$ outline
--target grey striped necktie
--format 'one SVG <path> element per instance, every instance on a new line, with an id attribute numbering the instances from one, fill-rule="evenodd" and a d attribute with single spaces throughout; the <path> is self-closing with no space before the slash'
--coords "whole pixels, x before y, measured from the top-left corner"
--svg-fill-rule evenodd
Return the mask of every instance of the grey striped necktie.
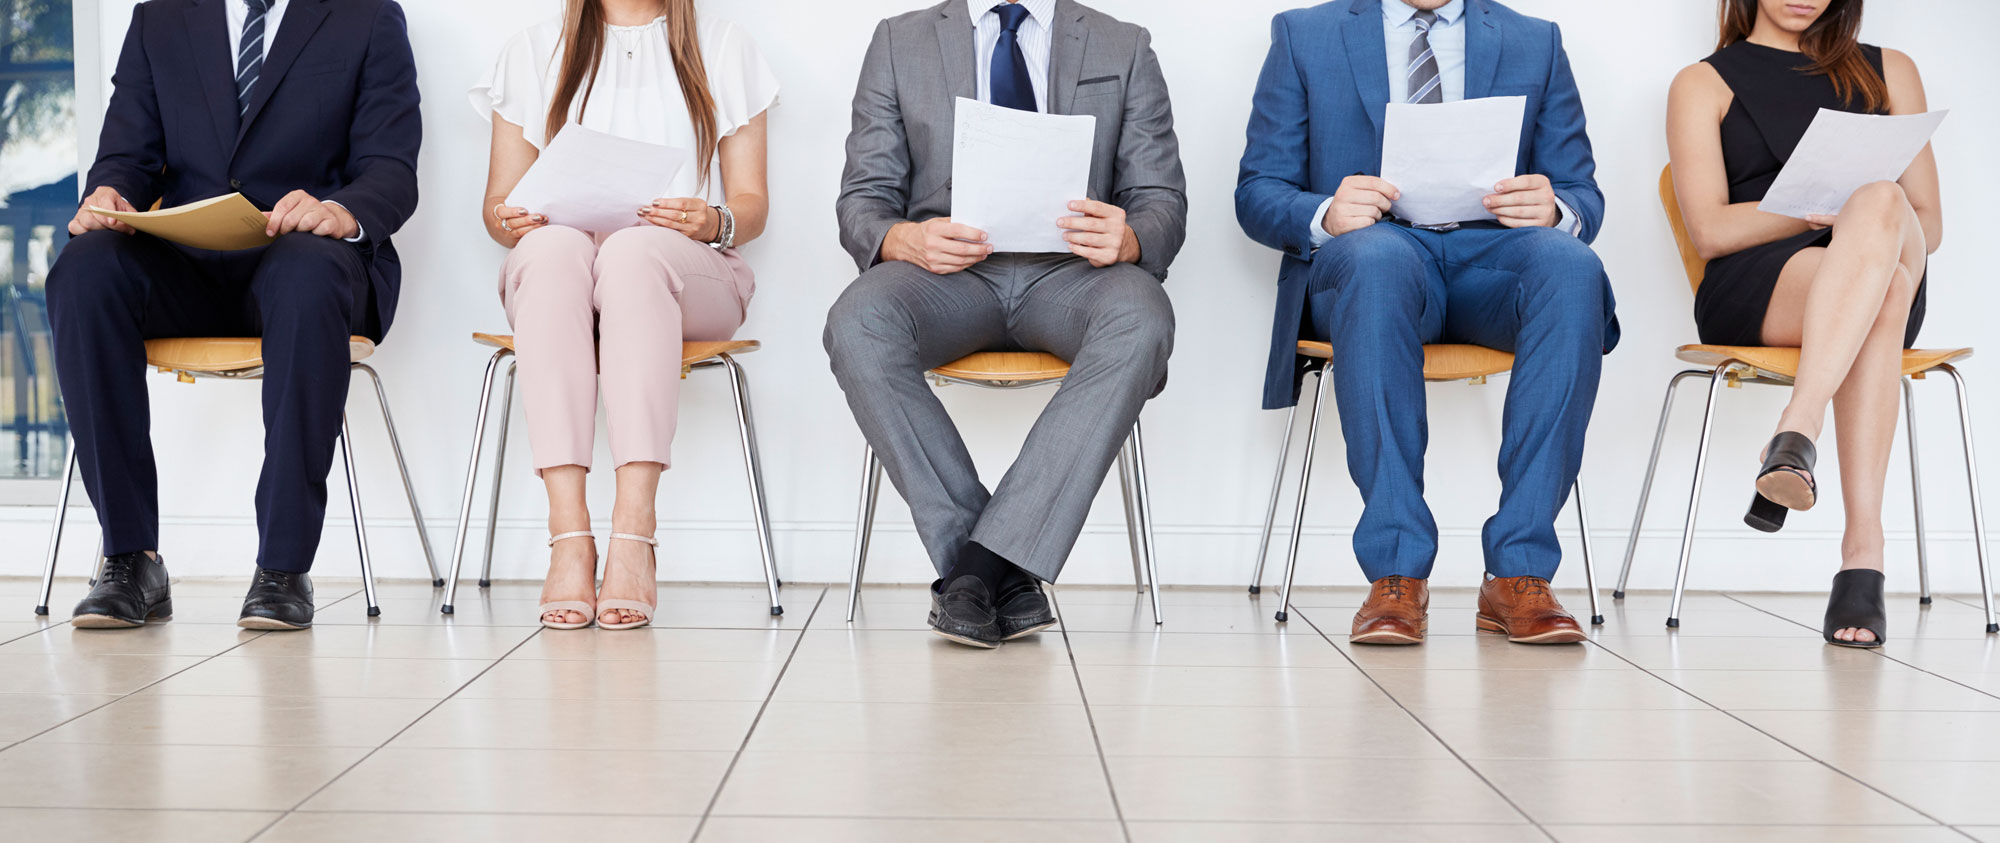
<path id="1" fill-rule="evenodd" d="M 239 118 L 247 113 L 253 89 L 259 78 L 264 60 L 265 21 L 269 10 L 269 0 L 243 0 L 249 10 L 238 48 L 236 80 L 238 90 Z"/>
<path id="2" fill-rule="evenodd" d="M 1408 96 L 1406 102 L 1416 104 L 1434 104 L 1442 102 L 1441 78 L 1438 64 L 1428 35 L 1439 16 L 1432 10 L 1418 10 L 1413 17 L 1419 31 L 1410 49 L 1410 57 L 1406 73 Z"/>

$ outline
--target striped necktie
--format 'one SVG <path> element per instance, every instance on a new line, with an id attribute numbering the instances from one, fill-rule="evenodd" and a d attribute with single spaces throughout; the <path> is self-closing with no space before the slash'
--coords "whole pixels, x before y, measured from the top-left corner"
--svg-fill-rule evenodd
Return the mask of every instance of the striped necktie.
<path id="1" fill-rule="evenodd" d="M 269 0 L 243 0 L 248 7 L 249 13 L 244 26 L 238 50 L 236 81 L 238 91 L 239 117 L 247 114 L 253 89 L 260 76 L 264 60 L 265 21 L 269 8 Z"/>
<path id="2" fill-rule="evenodd" d="M 1410 49 L 1410 58 L 1406 74 L 1408 95 L 1406 102 L 1414 104 L 1434 104 L 1442 102 L 1441 78 L 1438 64 L 1428 36 L 1438 17 L 1434 11 L 1420 10 L 1413 17 L 1419 31 Z"/>

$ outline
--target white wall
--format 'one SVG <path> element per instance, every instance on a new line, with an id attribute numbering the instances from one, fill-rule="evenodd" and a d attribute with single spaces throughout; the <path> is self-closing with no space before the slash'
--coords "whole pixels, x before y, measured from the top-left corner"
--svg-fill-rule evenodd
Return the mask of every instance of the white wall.
<path id="1" fill-rule="evenodd" d="M 1240 235 L 1230 201 L 1250 92 L 1267 43 L 1268 18 L 1296 0 L 1098 0 L 1103 11 L 1150 26 L 1174 96 L 1190 183 L 1192 234 L 1168 284 L 1181 320 L 1171 386 L 1146 412 L 1162 573 L 1167 583 L 1236 584 L 1247 578 L 1284 414 L 1257 410 L 1278 258 Z M 784 576 L 801 581 L 844 578 L 862 443 L 828 371 L 819 338 L 825 310 L 855 271 L 837 245 L 832 214 L 852 83 L 873 23 L 920 0 L 707 0 L 704 12 L 728 15 L 754 33 L 787 87 L 773 120 L 771 233 L 744 251 L 761 276 L 760 294 L 741 336 L 766 342 L 750 367 Z M 1520 11 L 1560 20 L 1585 99 L 1610 213 L 1597 247 L 1611 270 L 1625 327 L 1625 343 L 1608 360 L 1585 470 L 1602 578 L 1614 577 L 1675 344 L 1692 341 L 1691 303 L 1653 187 L 1665 154 L 1662 132 L 1665 87 L 1675 70 L 1712 50 L 1712 4 L 1704 0 L 1639 3 L 1515 0 Z M 458 503 L 484 351 L 466 340 L 471 331 L 505 329 L 494 283 L 502 253 L 479 229 L 487 128 L 463 96 L 511 32 L 556 12 L 557 0 L 405 0 L 426 96 L 422 209 L 398 238 L 407 273 L 398 324 L 379 355 L 433 539 L 445 553 Z M 1975 210 L 2000 189 L 2000 166 L 1989 155 L 2000 121 L 1989 73 L 2000 8 L 1984 0 L 1875 4 L 1865 37 L 1909 51 L 1926 74 L 1933 106 L 1955 109 L 1937 140 L 1952 236 L 1935 260 L 1927 345 L 1976 344 L 2000 301 L 1977 234 Z M 154 380 L 167 550 L 183 575 L 241 572 L 254 550 L 250 513 L 260 442 L 255 388 L 212 382 L 188 386 Z M 1784 393 L 1751 389 L 1724 394 L 1693 585 L 1820 590 L 1838 559 L 1839 507 L 1804 514 L 1776 538 L 1740 526 L 1756 455 Z M 687 389 L 677 460 L 660 497 L 665 578 L 755 579 L 756 557 L 725 383 L 698 373 Z M 1438 577 L 1470 585 L 1479 570 L 1477 532 L 1498 494 L 1493 467 L 1504 381 L 1490 387 L 1432 386 L 1431 498 L 1446 537 Z M 1940 587 L 1973 590 L 1971 535 L 1948 386 L 1936 379 L 1921 390 L 1935 577 Z M 422 566 L 370 398 L 352 402 L 379 573 L 418 576 Z M 1347 541 L 1359 508 L 1329 422 L 1311 510 L 1301 583 L 1359 582 Z M 1700 401 L 1690 394 L 1674 424 L 1634 587 L 1668 585 Z M 998 478 L 1044 396 L 945 390 L 991 483 Z M 540 576 L 544 503 L 531 476 L 517 408 L 496 575 Z M 1130 575 L 1115 486 L 1102 496 L 1065 581 L 1122 583 Z M 916 581 L 931 577 L 899 499 L 886 494 L 871 581 Z M 27 574 L 40 559 L 47 508 L 0 512 L 0 528 L 17 552 L 0 559 L 0 574 Z M 1909 484 L 1900 461 L 1889 480 L 1892 586 L 1913 589 Z M 1988 488 L 2000 495 L 2000 379 L 1978 359 L 1968 367 L 1989 455 Z M 348 576 L 353 552 L 336 484 L 321 571 Z M 99 37 L 107 79 L 126 25 L 130 0 L 102 0 Z M 93 536 L 84 525 L 70 530 L 69 572 L 79 571 Z M 598 511 L 609 512 L 609 471 L 593 476 Z"/>

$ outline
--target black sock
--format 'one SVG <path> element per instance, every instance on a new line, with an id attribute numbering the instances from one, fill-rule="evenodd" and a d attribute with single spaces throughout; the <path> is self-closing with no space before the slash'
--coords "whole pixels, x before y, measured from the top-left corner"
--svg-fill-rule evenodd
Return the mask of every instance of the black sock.
<path id="1" fill-rule="evenodd" d="M 997 596 L 1010 573 L 1016 569 L 1010 562 L 977 543 L 968 541 L 961 551 L 952 568 L 948 579 L 956 579 L 963 576 L 976 576 L 987 586 L 990 594 Z"/>

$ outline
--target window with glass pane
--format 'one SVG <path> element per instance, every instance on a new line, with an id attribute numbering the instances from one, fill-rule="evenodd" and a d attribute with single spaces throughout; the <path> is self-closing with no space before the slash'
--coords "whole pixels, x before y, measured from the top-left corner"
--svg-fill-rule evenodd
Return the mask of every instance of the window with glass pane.
<path id="1" fill-rule="evenodd" d="M 68 429 L 53 366 L 45 288 L 46 273 L 68 237 L 67 225 L 78 203 L 72 0 L 0 0 L 0 308 L 5 308 L 0 320 L 0 478 L 53 478 L 62 470 L 66 456 Z"/>

